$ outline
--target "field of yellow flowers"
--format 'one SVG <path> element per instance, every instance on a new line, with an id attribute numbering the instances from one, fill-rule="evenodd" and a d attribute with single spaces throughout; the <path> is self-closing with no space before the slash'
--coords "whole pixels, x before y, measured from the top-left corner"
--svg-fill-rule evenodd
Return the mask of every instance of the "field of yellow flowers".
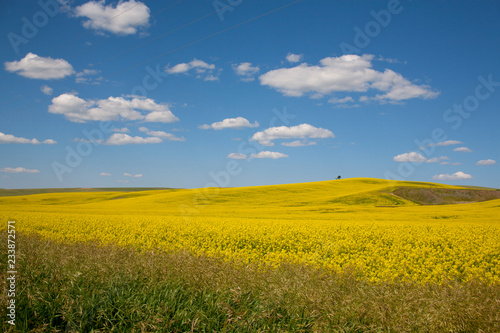
<path id="1" fill-rule="evenodd" d="M 355 270 L 358 275 L 371 281 L 402 279 L 423 282 L 440 282 L 448 280 L 468 281 L 474 279 L 500 283 L 500 200 L 454 205 L 420 205 L 391 194 L 393 190 L 403 187 L 426 188 L 458 188 L 450 186 L 427 183 L 401 182 L 362 178 L 311 183 L 241 188 L 145 191 L 129 193 L 117 192 L 53 193 L 24 196 L 0 197 L 1 221 L 15 220 L 17 232 L 39 235 L 64 242 L 83 242 L 90 241 L 136 248 L 143 250 L 186 251 L 196 254 L 220 257 L 237 264 L 278 265 L 283 262 L 300 263 L 340 271 L 347 269 Z"/>

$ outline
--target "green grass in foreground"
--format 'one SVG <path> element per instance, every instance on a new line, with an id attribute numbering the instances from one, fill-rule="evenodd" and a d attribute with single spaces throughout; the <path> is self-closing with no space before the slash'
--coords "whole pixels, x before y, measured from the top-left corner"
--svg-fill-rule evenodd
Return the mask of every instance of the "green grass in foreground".
<path id="1" fill-rule="evenodd" d="M 370 283 L 357 279 L 355 272 L 340 275 L 307 267 L 286 264 L 276 269 L 263 270 L 224 262 L 212 258 L 194 257 L 186 253 L 138 252 L 134 250 L 93 244 L 62 244 L 35 236 L 24 236 L 17 234 L 17 325 L 13 327 L 6 323 L 6 294 L 5 283 L 1 299 L 0 315 L 2 319 L 0 330 L 4 332 L 278 332 L 500 332 L 500 285 L 491 285 L 475 281 L 464 283 L 451 282 L 443 284 L 387 283 Z M 1 244 L 1 279 L 6 282 L 7 241 Z M 5 240 L 7 235 L 3 231 L 0 237 Z"/>

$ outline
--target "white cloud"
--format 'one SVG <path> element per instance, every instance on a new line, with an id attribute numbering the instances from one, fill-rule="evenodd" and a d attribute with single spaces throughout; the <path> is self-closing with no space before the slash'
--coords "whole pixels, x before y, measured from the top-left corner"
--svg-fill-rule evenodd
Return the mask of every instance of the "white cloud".
<path id="1" fill-rule="evenodd" d="M 259 72 L 260 69 L 259 66 L 254 66 L 249 62 L 243 62 L 238 65 L 234 64 L 232 67 L 235 73 L 239 76 L 240 76 L 240 80 L 245 82 L 249 82 L 254 80 L 254 75 Z"/>
<path id="2" fill-rule="evenodd" d="M 451 174 L 442 174 L 433 176 L 432 178 L 436 180 L 457 180 L 470 179 L 473 177 L 472 176 L 461 171 L 459 171 L 455 173 L 450 175 Z"/>
<path id="3" fill-rule="evenodd" d="M 328 103 L 337 104 L 341 104 L 350 102 L 354 102 L 354 99 L 352 97 L 348 96 L 340 99 L 338 98 L 331 98 L 328 102 Z"/>
<path id="4" fill-rule="evenodd" d="M 450 159 L 446 156 L 439 156 L 441 157 L 436 157 L 428 159 L 424 162 L 428 163 L 437 163 L 447 160 L 449 160 Z"/>
<path id="5" fill-rule="evenodd" d="M 250 128 L 258 127 L 259 126 L 258 122 L 255 121 L 253 124 L 249 122 L 246 118 L 241 117 L 238 117 L 234 118 L 227 118 L 219 122 L 212 123 L 211 125 L 206 124 L 202 125 L 199 126 L 200 129 L 209 129 L 220 130 L 229 128 L 234 129 L 239 129 L 247 127 Z"/>
<path id="6" fill-rule="evenodd" d="M 282 144 L 283 146 L 294 147 L 299 147 L 306 146 L 315 145 L 318 143 L 314 142 L 308 142 L 304 140 L 294 140 L 296 141 L 288 142 L 283 142 Z"/>
<path id="7" fill-rule="evenodd" d="M 65 59 L 55 59 L 48 57 L 40 57 L 37 55 L 29 52 L 24 58 L 19 61 L 5 62 L 4 65 L 7 71 L 20 75 L 27 78 L 48 80 L 53 79 L 61 79 L 67 76 L 74 74 L 75 72 L 72 66 Z"/>
<path id="8" fill-rule="evenodd" d="M 42 93 L 46 94 L 47 95 L 52 95 L 53 91 L 54 90 L 50 87 L 46 85 L 42 85 L 40 89 Z"/>
<path id="9" fill-rule="evenodd" d="M 453 140 L 449 140 L 440 142 L 434 144 L 434 146 L 444 146 L 453 145 L 462 144 L 462 142 L 461 141 Z"/>
<path id="10" fill-rule="evenodd" d="M 286 57 L 286 60 L 291 63 L 295 63 L 301 61 L 303 57 L 303 55 L 302 54 L 298 54 L 288 53 Z"/>
<path id="11" fill-rule="evenodd" d="M 444 162 L 439 163 L 442 165 L 462 165 L 462 163 L 458 162 L 454 162 L 452 163 L 444 161 Z"/>
<path id="12" fill-rule="evenodd" d="M 89 19 L 83 22 L 84 28 L 100 31 L 107 31 L 117 35 L 127 35 L 136 34 L 139 30 L 143 30 L 149 26 L 150 9 L 144 3 L 132 0 L 119 2 L 115 6 L 111 5 L 106 6 L 104 1 L 90 1 L 82 5 L 75 8 L 74 13 L 76 17 L 85 17 Z"/>
<path id="13" fill-rule="evenodd" d="M 128 177 L 139 178 L 143 177 L 143 175 L 141 174 L 137 174 L 133 175 L 129 173 L 124 173 L 123 175 Z"/>
<path id="14" fill-rule="evenodd" d="M 178 118 L 174 116 L 170 110 L 169 111 L 167 106 L 166 110 L 157 111 L 153 111 L 146 115 L 144 119 L 145 122 L 156 122 L 169 123 L 174 122 L 179 120 Z"/>
<path id="15" fill-rule="evenodd" d="M 364 101 L 373 100 L 381 102 L 396 102 L 413 98 L 435 98 L 439 93 L 431 90 L 430 86 L 413 84 L 401 75 L 389 69 L 380 72 L 372 69 L 373 55 L 345 55 L 340 57 L 328 57 L 321 60 L 319 65 L 309 66 L 306 62 L 291 68 L 282 68 L 270 71 L 260 76 L 261 84 L 269 86 L 281 92 L 286 96 L 301 96 L 305 94 L 318 94 L 325 95 L 337 92 L 366 92 L 371 89 L 384 93 L 369 97 L 365 96 Z"/>
<path id="16" fill-rule="evenodd" d="M 257 141 L 260 144 L 266 146 L 274 146 L 273 140 L 280 139 L 292 139 L 296 138 L 300 139 L 311 138 L 335 138 L 334 134 L 330 131 L 326 129 L 321 128 L 317 128 L 309 124 L 301 124 L 296 126 L 290 127 L 285 126 L 268 128 L 264 131 L 258 132 L 253 135 L 251 140 Z"/>
<path id="17" fill-rule="evenodd" d="M 262 151 L 257 154 L 252 154 L 251 153 L 250 158 L 256 158 L 260 159 L 265 158 L 273 159 L 286 158 L 289 156 L 287 155 L 282 153 L 276 152 L 266 151 Z"/>
<path id="18" fill-rule="evenodd" d="M 168 141 L 185 141 L 185 137 L 178 137 L 173 134 L 162 131 L 152 131 L 148 129 L 145 127 L 141 127 L 138 129 L 142 132 L 144 132 L 149 136 L 157 137 Z"/>
<path id="19" fill-rule="evenodd" d="M 154 100 L 147 98 L 138 98 L 126 99 L 122 97 L 109 97 L 108 99 L 94 100 L 85 100 L 78 97 L 73 94 L 66 93 L 52 99 L 52 103 L 47 110 L 51 113 L 64 115 L 67 119 L 73 122 L 102 121 L 119 120 L 119 119 L 128 120 L 142 120 L 148 122 L 165 122 L 165 123 L 178 121 L 178 118 L 174 116 L 167 105 L 163 104 L 157 104 Z M 143 115 L 144 111 L 148 115 Z"/>
<path id="20" fill-rule="evenodd" d="M 11 173 L 26 173 L 31 174 L 40 173 L 40 171 L 36 169 L 27 169 L 23 167 L 9 168 L 11 167 L 6 167 L 1 169 L 0 168 L 0 172 Z"/>
<path id="21" fill-rule="evenodd" d="M 128 180 L 117 180 L 118 183 L 127 183 L 130 181 Z"/>
<path id="22" fill-rule="evenodd" d="M 452 151 L 461 152 L 468 152 L 468 153 L 472 152 L 472 150 L 466 147 L 459 147 L 457 148 L 456 148 Z"/>
<path id="23" fill-rule="evenodd" d="M 230 153 L 227 157 L 227 158 L 232 159 L 246 159 L 247 157 L 247 155 L 240 153 Z"/>
<path id="24" fill-rule="evenodd" d="M 41 142 L 38 140 L 34 138 L 35 139 L 29 139 L 21 137 L 16 137 L 10 134 L 5 134 L 1 132 L 0 133 L 0 144 L 6 143 L 27 144 L 54 144 L 58 143 L 54 140 L 50 139 L 45 140 Z"/>
<path id="25" fill-rule="evenodd" d="M 180 74 L 182 73 L 187 74 L 190 72 L 194 72 L 197 78 L 203 79 L 206 81 L 215 81 L 219 79 L 217 75 L 219 71 L 216 71 L 216 68 L 214 64 L 209 64 L 201 60 L 194 59 L 188 63 L 180 63 L 172 67 L 166 66 L 164 71 L 170 74 Z"/>
<path id="26" fill-rule="evenodd" d="M 415 152 L 411 152 L 409 153 L 405 153 L 398 155 L 393 158 L 394 161 L 399 162 L 422 162 L 426 161 L 426 158 L 419 153 Z"/>
<path id="27" fill-rule="evenodd" d="M 92 77 L 100 73 L 100 71 L 99 70 L 85 69 L 83 71 L 76 73 L 76 77 L 75 81 L 76 83 L 93 84 L 99 84 L 100 82 L 103 78 L 102 77 L 95 79 Z"/>
<path id="28" fill-rule="evenodd" d="M 101 175 L 99 176 L 112 176 L 110 175 L 112 174 L 103 172 L 99 174 Z"/>
<path id="29" fill-rule="evenodd" d="M 148 137 L 144 138 L 144 137 L 135 136 L 133 137 L 123 133 L 114 133 L 113 135 L 106 140 L 105 144 L 108 145 L 115 145 L 138 144 L 146 144 L 161 143 L 163 139 L 156 137 Z"/>
<path id="30" fill-rule="evenodd" d="M 130 133 L 130 130 L 128 128 L 124 127 L 122 128 L 115 128 L 111 130 L 114 132 L 129 133 Z"/>
<path id="31" fill-rule="evenodd" d="M 492 159 L 488 159 L 486 160 L 481 160 L 477 162 L 476 161 L 476 165 L 484 166 L 487 165 L 491 165 L 496 164 L 496 161 Z"/>
<path id="32" fill-rule="evenodd" d="M 204 76 L 204 81 L 215 81 L 219 80 L 219 77 L 216 76 L 212 74 L 208 74 L 205 78 Z"/>

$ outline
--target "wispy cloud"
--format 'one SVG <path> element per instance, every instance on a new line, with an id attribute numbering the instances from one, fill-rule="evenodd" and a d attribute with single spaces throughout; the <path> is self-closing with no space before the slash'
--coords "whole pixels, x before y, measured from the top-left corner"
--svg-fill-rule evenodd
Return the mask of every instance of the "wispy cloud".
<path id="1" fill-rule="evenodd" d="M 137 178 L 141 178 L 144 176 L 141 174 L 135 174 L 135 175 L 128 173 L 124 173 L 123 175 L 128 177 Z"/>
<path id="2" fill-rule="evenodd" d="M 238 153 L 230 153 L 227 157 L 227 158 L 232 159 L 247 159 L 247 155 L 246 154 Z"/>
<path id="3" fill-rule="evenodd" d="M 130 130 L 128 128 L 124 127 L 122 128 L 116 128 L 112 129 L 113 132 L 126 133 L 130 133 Z"/>
<path id="4" fill-rule="evenodd" d="M 178 137 L 171 133 L 169 133 L 162 131 L 152 131 L 145 127 L 141 127 L 140 126 L 139 131 L 147 133 L 145 134 L 153 137 L 157 137 L 168 141 L 181 141 L 181 142 L 185 141 L 185 137 Z"/>
<path id="5" fill-rule="evenodd" d="M 428 163 L 438 163 L 444 161 L 449 160 L 449 157 L 445 156 L 442 156 L 438 157 L 434 157 L 426 160 L 425 162 Z"/>
<path id="6" fill-rule="evenodd" d="M 126 134 L 122 133 L 115 133 L 105 141 L 106 146 L 107 145 L 116 145 L 139 144 L 152 144 L 161 143 L 163 139 L 156 137 L 148 137 L 130 136 Z"/>
<path id="7" fill-rule="evenodd" d="M 250 158 L 265 159 L 265 158 L 272 159 L 287 158 L 288 156 L 288 155 L 278 152 L 264 151 L 262 151 L 256 154 L 252 154 L 251 153 Z"/>
<path id="8" fill-rule="evenodd" d="M 296 140 L 294 141 L 290 142 L 286 142 L 280 143 L 284 146 L 291 147 L 299 147 L 315 145 L 318 143 L 314 142 L 308 142 L 305 140 Z"/>
<path id="9" fill-rule="evenodd" d="M 460 152 L 464 152 L 471 153 L 472 151 L 472 150 L 466 147 L 459 147 L 457 148 L 456 148 L 452 151 Z"/>
<path id="10" fill-rule="evenodd" d="M 187 63 L 180 63 L 175 65 L 171 67 L 167 66 L 165 68 L 165 72 L 169 74 L 184 74 L 195 73 L 196 77 L 202 79 L 206 81 L 215 81 L 219 79 L 217 75 L 221 72 L 216 70 L 216 66 L 213 64 L 209 64 L 201 60 L 195 59 Z"/>
<path id="11" fill-rule="evenodd" d="M 241 81 L 247 82 L 254 81 L 254 75 L 259 72 L 260 69 L 259 66 L 252 66 L 252 63 L 248 62 L 243 62 L 237 65 L 233 63 L 232 67 L 235 73 L 239 76 Z"/>
<path id="12" fill-rule="evenodd" d="M 457 140 L 447 140 L 445 141 L 439 142 L 434 144 L 430 144 L 430 145 L 439 146 L 446 146 L 453 145 L 462 144 L 462 142 Z"/>
<path id="13" fill-rule="evenodd" d="M 40 173 L 40 171 L 36 169 L 28 169 L 23 167 L 9 168 L 11 167 L 6 167 L 1 169 L 0 168 L 0 172 L 9 173 L 24 173 L 33 174 Z"/>
<path id="14" fill-rule="evenodd" d="M 14 135 L 1 133 L 0 131 L 0 144 L 7 144 L 11 143 L 18 144 L 54 144 L 58 143 L 55 140 L 51 139 L 47 139 L 41 142 L 38 140 L 34 138 L 33 139 L 29 139 L 21 137 L 15 137 Z"/>
<path id="15" fill-rule="evenodd" d="M 491 165 L 496 164 L 496 161 L 492 159 L 489 159 L 485 160 L 478 160 L 480 161 L 476 162 L 476 165 L 483 166 Z"/>

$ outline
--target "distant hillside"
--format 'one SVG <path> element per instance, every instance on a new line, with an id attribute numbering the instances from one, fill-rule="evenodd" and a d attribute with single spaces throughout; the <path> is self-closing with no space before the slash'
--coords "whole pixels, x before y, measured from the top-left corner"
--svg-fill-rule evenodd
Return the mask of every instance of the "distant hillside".
<path id="1" fill-rule="evenodd" d="M 173 188 L 155 187 L 117 187 L 115 188 L 52 188 L 30 189 L 0 189 L 0 196 L 21 196 L 34 194 L 53 193 L 82 192 L 135 192 L 139 191 L 162 190 L 168 190 Z"/>
<path id="2" fill-rule="evenodd" d="M 169 188 L 88 188 L 0 190 L 0 203 L 17 203 L 23 205 L 67 205 L 88 204 L 105 205 L 111 201 L 113 206 L 119 211 L 126 211 L 135 207 L 142 207 L 151 211 L 169 209 L 176 211 L 181 207 L 194 207 L 201 208 L 206 212 L 213 210 L 214 215 L 222 214 L 220 208 L 224 207 L 224 214 L 242 210 L 254 211 L 263 209 L 281 211 L 285 208 L 290 214 L 314 211 L 326 213 L 348 210 L 353 206 L 376 207 L 395 207 L 437 204 L 450 204 L 500 199 L 500 190 L 478 190 L 466 187 L 432 183 L 387 180 L 370 178 L 351 178 L 346 179 L 304 183 L 232 188 L 173 189 Z"/>

